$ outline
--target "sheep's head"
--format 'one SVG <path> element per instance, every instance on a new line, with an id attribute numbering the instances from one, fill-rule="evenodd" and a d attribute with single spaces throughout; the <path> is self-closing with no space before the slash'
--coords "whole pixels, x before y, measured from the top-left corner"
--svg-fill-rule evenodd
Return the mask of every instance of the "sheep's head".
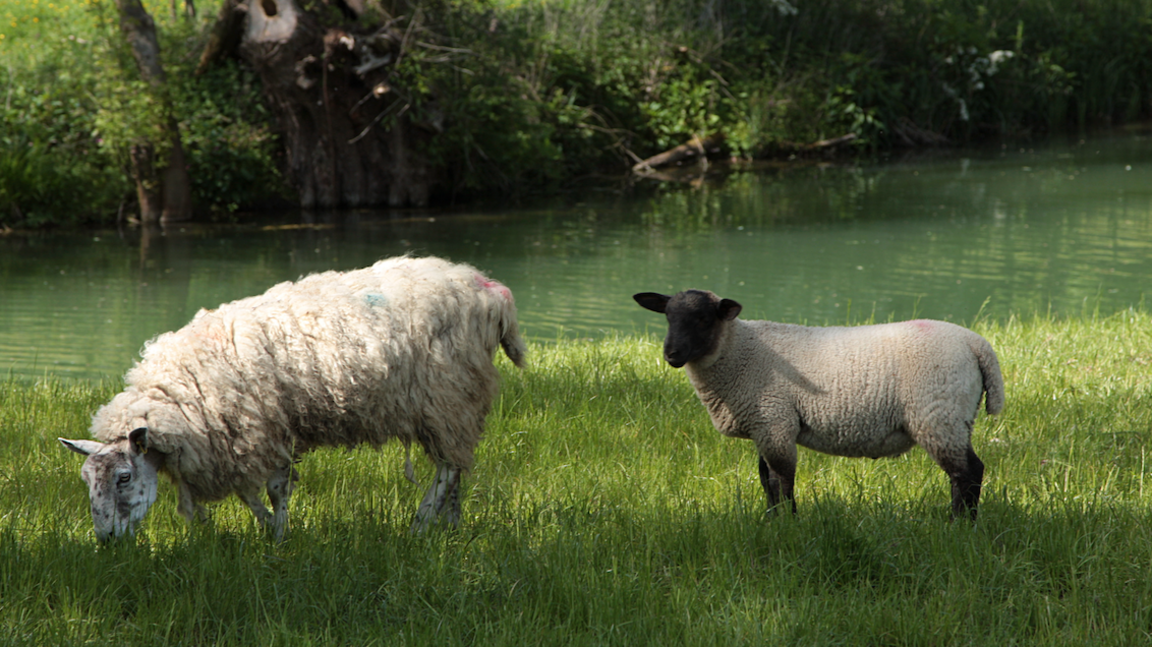
<path id="1" fill-rule="evenodd" d="M 136 526 L 156 499 L 159 457 L 157 451 L 148 456 L 147 428 L 140 428 L 131 432 L 128 437 L 108 444 L 87 440 L 73 440 L 59 439 L 64 446 L 87 457 L 81 474 L 89 489 L 92 516 L 98 540 L 102 542 L 128 534 L 133 536 Z"/>
<path id="2" fill-rule="evenodd" d="M 634 295 L 634 299 L 644 308 L 665 314 L 669 324 L 669 328 L 664 345 L 664 356 L 670 365 L 677 368 L 713 353 L 718 345 L 726 322 L 735 319 L 743 307 L 732 299 L 722 299 L 712 292 L 697 290 L 686 290 L 671 296 L 654 293 L 641 293 Z"/>

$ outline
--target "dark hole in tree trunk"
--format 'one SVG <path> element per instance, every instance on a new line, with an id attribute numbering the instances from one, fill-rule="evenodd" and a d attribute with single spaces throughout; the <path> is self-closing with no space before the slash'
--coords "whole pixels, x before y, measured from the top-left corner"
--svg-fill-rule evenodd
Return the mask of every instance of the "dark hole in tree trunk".
<path id="1" fill-rule="evenodd" d="M 262 8 L 265 14 L 269 17 L 276 16 L 278 12 L 276 4 L 273 0 L 261 0 Z"/>

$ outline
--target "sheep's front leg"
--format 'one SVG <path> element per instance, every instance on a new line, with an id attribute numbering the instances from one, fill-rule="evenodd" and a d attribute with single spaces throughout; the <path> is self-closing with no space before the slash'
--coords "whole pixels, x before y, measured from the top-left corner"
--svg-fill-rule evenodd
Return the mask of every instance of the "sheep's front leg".
<path id="1" fill-rule="evenodd" d="M 794 487 L 796 468 L 798 457 L 795 440 L 799 430 L 799 423 L 790 422 L 785 424 L 767 425 L 754 429 L 749 435 L 753 438 L 759 453 L 758 467 L 761 484 L 765 492 L 769 511 L 774 512 L 780 504 L 786 502 L 790 505 L 792 513 L 796 514 L 796 505 L 794 497 Z"/>
<path id="2" fill-rule="evenodd" d="M 780 501 L 780 489 L 781 489 L 779 476 L 772 471 L 763 457 L 758 457 L 758 465 L 760 481 L 766 495 L 769 511 L 773 512 Z"/>
<path id="3" fill-rule="evenodd" d="M 207 510 L 199 503 L 195 501 L 190 489 L 186 483 L 182 480 L 178 480 L 178 502 L 177 511 L 190 523 L 207 521 L 208 517 Z"/>
<path id="4" fill-rule="evenodd" d="M 291 464 L 287 464 L 273 473 L 266 485 L 267 493 L 273 508 L 271 523 L 274 538 L 277 542 L 282 540 L 288 523 L 288 504 L 295 482 L 299 478 L 298 474 Z"/>
<path id="5" fill-rule="evenodd" d="M 413 533 L 422 533 L 438 521 L 443 521 L 454 527 L 458 526 L 461 514 L 459 498 L 459 491 L 460 469 L 444 464 L 437 464 L 437 471 L 431 486 L 420 504 L 411 528 Z"/>
<path id="6" fill-rule="evenodd" d="M 250 509 L 256 519 L 262 527 L 267 528 L 272 518 L 271 514 L 261 499 L 259 487 L 255 487 L 241 491 L 237 491 L 238 496 Z"/>
<path id="7" fill-rule="evenodd" d="M 789 502 L 793 514 L 797 512 L 794 496 L 794 484 L 796 465 L 794 460 L 790 462 L 784 459 L 766 460 L 762 455 L 759 459 L 759 472 L 760 480 L 765 492 L 769 511 L 774 513 L 781 502 Z"/>
<path id="8" fill-rule="evenodd" d="M 250 509 L 256 519 L 263 528 L 272 532 L 273 538 L 277 541 L 282 540 L 287 524 L 287 507 L 294 483 L 298 476 L 293 467 L 289 464 L 274 472 L 269 478 L 266 484 L 266 490 L 274 511 L 270 513 L 260 496 L 260 488 L 256 487 L 237 492 L 238 496 Z"/>
<path id="9" fill-rule="evenodd" d="M 769 513 L 774 512 L 783 503 L 788 503 L 794 515 L 797 511 L 794 495 L 794 484 L 798 457 L 796 441 L 802 424 L 785 409 L 778 408 L 764 411 L 763 418 L 746 425 L 747 437 L 752 439 L 759 453 L 758 467 L 761 484 L 765 492 Z"/>

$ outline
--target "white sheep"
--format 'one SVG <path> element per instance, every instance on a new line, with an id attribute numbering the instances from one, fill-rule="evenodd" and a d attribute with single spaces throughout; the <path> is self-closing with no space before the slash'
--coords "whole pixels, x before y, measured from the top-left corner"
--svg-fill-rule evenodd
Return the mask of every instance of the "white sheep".
<path id="1" fill-rule="evenodd" d="M 420 531 L 439 521 L 459 524 L 459 474 L 471 467 L 487 414 L 498 389 L 498 372 L 492 362 L 498 344 L 518 367 L 524 364 L 526 346 L 520 336 L 513 297 L 509 289 L 469 266 L 434 258 L 397 257 L 357 271 L 322 273 L 274 286 L 265 293 L 201 311 L 182 329 L 160 335 L 145 345 L 141 361 L 126 373 L 127 388 L 95 414 L 90 432 L 98 441 L 60 439 L 65 446 L 87 456 L 81 473 L 89 488 L 95 531 L 100 540 L 132 533 L 156 497 L 157 473 L 166 473 L 178 487 L 179 510 L 188 520 L 205 516 L 201 504 L 236 493 L 278 540 L 287 526 L 287 506 L 296 475 L 292 465 L 301 454 L 322 446 L 380 445 L 391 439 L 420 444 L 436 467 L 435 479 L 416 512 L 412 530 Z M 260 497 L 265 487 L 274 512 L 270 514 Z"/>
<path id="2" fill-rule="evenodd" d="M 970 438 L 982 395 L 989 415 L 1002 411 L 1005 390 L 996 355 L 984 337 L 962 327 L 941 321 L 922 320 L 854 327 L 812 327 L 736 319 L 743 306 L 707 291 L 689 290 L 670 296 L 645 292 L 633 296 L 642 307 L 666 315 L 669 325 L 663 356 L 675 368 L 683 367 L 720 434 L 753 440 L 758 450 L 760 479 L 771 509 L 785 499 L 795 511 L 793 492 L 798 445 L 833 455 L 875 458 L 900 455 L 918 443 L 952 479 L 952 515 L 975 517 L 985 467 L 972 449 Z"/>

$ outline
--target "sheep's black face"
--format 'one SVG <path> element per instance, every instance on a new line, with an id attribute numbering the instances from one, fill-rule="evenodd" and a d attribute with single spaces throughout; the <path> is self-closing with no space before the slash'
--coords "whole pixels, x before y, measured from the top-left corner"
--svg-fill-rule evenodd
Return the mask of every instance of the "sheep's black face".
<path id="1" fill-rule="evenodd" d="M 720 339 L 724 322 L 734 319 L 743 307 L 731 299 L 721 299 L 712 292 L 697 290 L 686 290 L 670 297 L 653 293 L 635 294 L 634 299 L 643 307 L 666 315 L 669 327 L 664 346 L 664 355 L 669 364 L 677 368 L 706 356 L 715 351 Z"/>

